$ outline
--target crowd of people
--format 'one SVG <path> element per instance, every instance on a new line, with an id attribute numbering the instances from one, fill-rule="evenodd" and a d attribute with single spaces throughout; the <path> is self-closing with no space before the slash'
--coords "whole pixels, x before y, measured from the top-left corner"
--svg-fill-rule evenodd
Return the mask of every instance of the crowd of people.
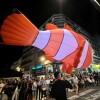
<path id="1" fill-rule="evenodd" d="M 0 97 L 1 95 L 0 99 L 2 97 L 2 93 L 6 94 L 8 98 L 8 100 L 11 100 L 11 98 L 13 94 L 16 87 L 18 87 L 19 96 L 18 97 L 19 99 L 17 100 L 42 100 L 44 98 L 46 100 L 48 98 L 55 98 L 57 100 L 67 100 L 67 93 L 69 90 L 70 89 L 74 91 L 76 95 L 79 95 L 80 89 L 86 88 L 87 87 L 91 87 L 100 85 L 100 72 L 95 72 L 88 74 L 90 73 L 85 73 L 78 75 L 73 74 L 64 76 L 58 72 L 55 72 L 53 76 L 52 74 L 51 77 L 46 77 L 48 76 L 44 77 L 30 78 L 22 78 L 19 80 L 16 79 L 12 80 L 7 80 L 1 79 L 0 82 Z"/>

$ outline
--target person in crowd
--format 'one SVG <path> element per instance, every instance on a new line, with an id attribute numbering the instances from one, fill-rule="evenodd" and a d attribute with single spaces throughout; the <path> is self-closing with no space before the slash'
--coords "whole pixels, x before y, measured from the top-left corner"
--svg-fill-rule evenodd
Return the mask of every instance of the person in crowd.
<path id="1" fill-rule="evenodd" d="M 42 79 L 41 88 L 41 99 L 44 98 L 46 99 L 47 95 L 47 91 L 46 93 L 47 89 L 47 84 L 45 78 Z"/>
<path id="2" fill-rule="evenodd" d="M 51 88 L 53 84 L 53 80 L 54 82 L 53 77 L 50 78 L 49 88 L 51 89 Z"/>
<path id="3" fill-rule="evenodd" d="M 6 84 L 4 84 L 2 79 L 0 79 L 0 99 L 2 96 L 2 91 L 5 85 Z"/>
<path id="4" fill-rule="evenodd" d="M 100 71 L 98 74 L 99 86 L 100 84 Z"/>
<path id="5" fill-rule="evenodd" d="M 30 80 L 27 86 L 27 100 L 32 100 L 32 86 L 33 84 L 31 80 Z"/>
<path id="6" fill-rule="evenodd" d="M 72 87 L 71 83 L 67 81 L 61 80 L 61 76 L 60 71 L 59 73 L 58 71 L 54 73 L 55 81 L 52 86 L 51 88 L 51 92 L 50 93 L 51 97 L 55 98 L 57 100 L 67 100 L 67 94 L 66 91 L 67 93 L 66 89 L 68 88 L 72 89 Z"/>
<path id="7" fill-rule="evenodd" d="M 39 95 L 39 100 L 41 99 L 41 82 L 42 78 L 41 80 L 39 76 L 37 82 L 37 88 L 36 95 L 36 99 L 37 99 Z"/>
<path id="8" fill-rule="evenodd" d="M 95 72 L 94 75 L 95 84 L 98 86 L 99 81 L 99 77 L 98 72 Z"/>
<path id="9" fill-rule="evenodd" d="M 20 89 L 19 94 L 19 100 L 26 100 L 27 92 L 27 83 L 25 79 L 22 79 L 20 87 L 19 91 Z"/>
<path id="10" fill-rule="evenodd" d="M 11 100 L 13 94 L 15 89 L 12 82 L 8 82 L 5 87 L 4 91 L 7 96 L 8 96 L 8 100 Z"/>
<path id="11" fill-rule="evenodd" d="M 47 96 L 49 96 L 50 86 L 50 81 L 49 77 L 47 77 L 45 78 L 46 84 L 46 88 Z"/>
<path id="12" fill-rule="evenodd" d="M 89 76 L 86 77 L 86 78 L 88 82 L 88 86 L 93 86 L 93 83 Z"/>
<path id="13" fill-rule="evenodd" d="M 36 95 L 37 83 L 36 79 L 33 79 L 32 92 L 32 97 L 33 99 L 31 100 L 36 100 Z"/>
<path id="14" fill-rule="evenodd" d="M 94 86 L 95 82 L 93 75 L 90 75 L 90 78 L 92 82 L 92 86 Z"/>
<path id="15" fill-rule="evenodd" d="M 79 81 L 76 75 L 74 74 L 72 79 L 73 81 L 75 92 L 77 96 L 79 94 L 79 90 L 78 83 Z"/>
<path id="16" fill-rule="evenodd" d="M 3 82 L 2 78 L 0 81 L 0 95 L 2 91 L 2 90 L 5 85 Z"/>

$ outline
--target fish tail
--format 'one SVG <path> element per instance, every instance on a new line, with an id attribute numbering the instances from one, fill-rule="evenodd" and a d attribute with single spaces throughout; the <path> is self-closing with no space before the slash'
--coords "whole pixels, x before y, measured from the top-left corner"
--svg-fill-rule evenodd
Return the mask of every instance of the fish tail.
<path id="1" fill-rule="evenodd" d="M 33 45 L 32 44 L 38 34 L 38 30 L 36 26 L 33 24 L 32 23 L 28 18 L 23 15 L 25 14 L 23 14 L 18 10 L 17 9 L 13 9 L 11 14 L 8 15 L 4 20 L 2 26 L 1 24 L 1 29 L 0 31 L 2 39 L 5 44 L 12 45 L 27 46 Z"/>

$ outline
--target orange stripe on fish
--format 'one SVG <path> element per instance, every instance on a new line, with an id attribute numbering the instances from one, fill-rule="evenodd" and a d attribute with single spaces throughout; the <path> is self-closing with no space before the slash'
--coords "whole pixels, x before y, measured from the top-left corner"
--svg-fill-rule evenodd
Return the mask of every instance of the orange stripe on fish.
<path id="1" fill-rule="evenodd" d="M 60 47 L 61 43 L 62 42 L 64 33 L 62 29 L 57 29 L 53 30 L 50 30 L 51 34 L 50 40 L 49 41 L 45 48 L 44 47 L 43 51 L 51 55 L 52 56 L 56 55 L 56 54 L 58 51 Z"/>

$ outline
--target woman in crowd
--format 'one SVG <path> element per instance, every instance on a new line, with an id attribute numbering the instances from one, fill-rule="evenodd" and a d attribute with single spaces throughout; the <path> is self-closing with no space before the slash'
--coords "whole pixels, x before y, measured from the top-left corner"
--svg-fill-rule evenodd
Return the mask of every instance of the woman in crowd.
<path id="1" fill-rule="evenodd" d="M 76 75 L 74 74 L 72 79 L 73 81 L 75 92 L 78 96 L 79 92 L 78 81 L 79 81 Z"/>

